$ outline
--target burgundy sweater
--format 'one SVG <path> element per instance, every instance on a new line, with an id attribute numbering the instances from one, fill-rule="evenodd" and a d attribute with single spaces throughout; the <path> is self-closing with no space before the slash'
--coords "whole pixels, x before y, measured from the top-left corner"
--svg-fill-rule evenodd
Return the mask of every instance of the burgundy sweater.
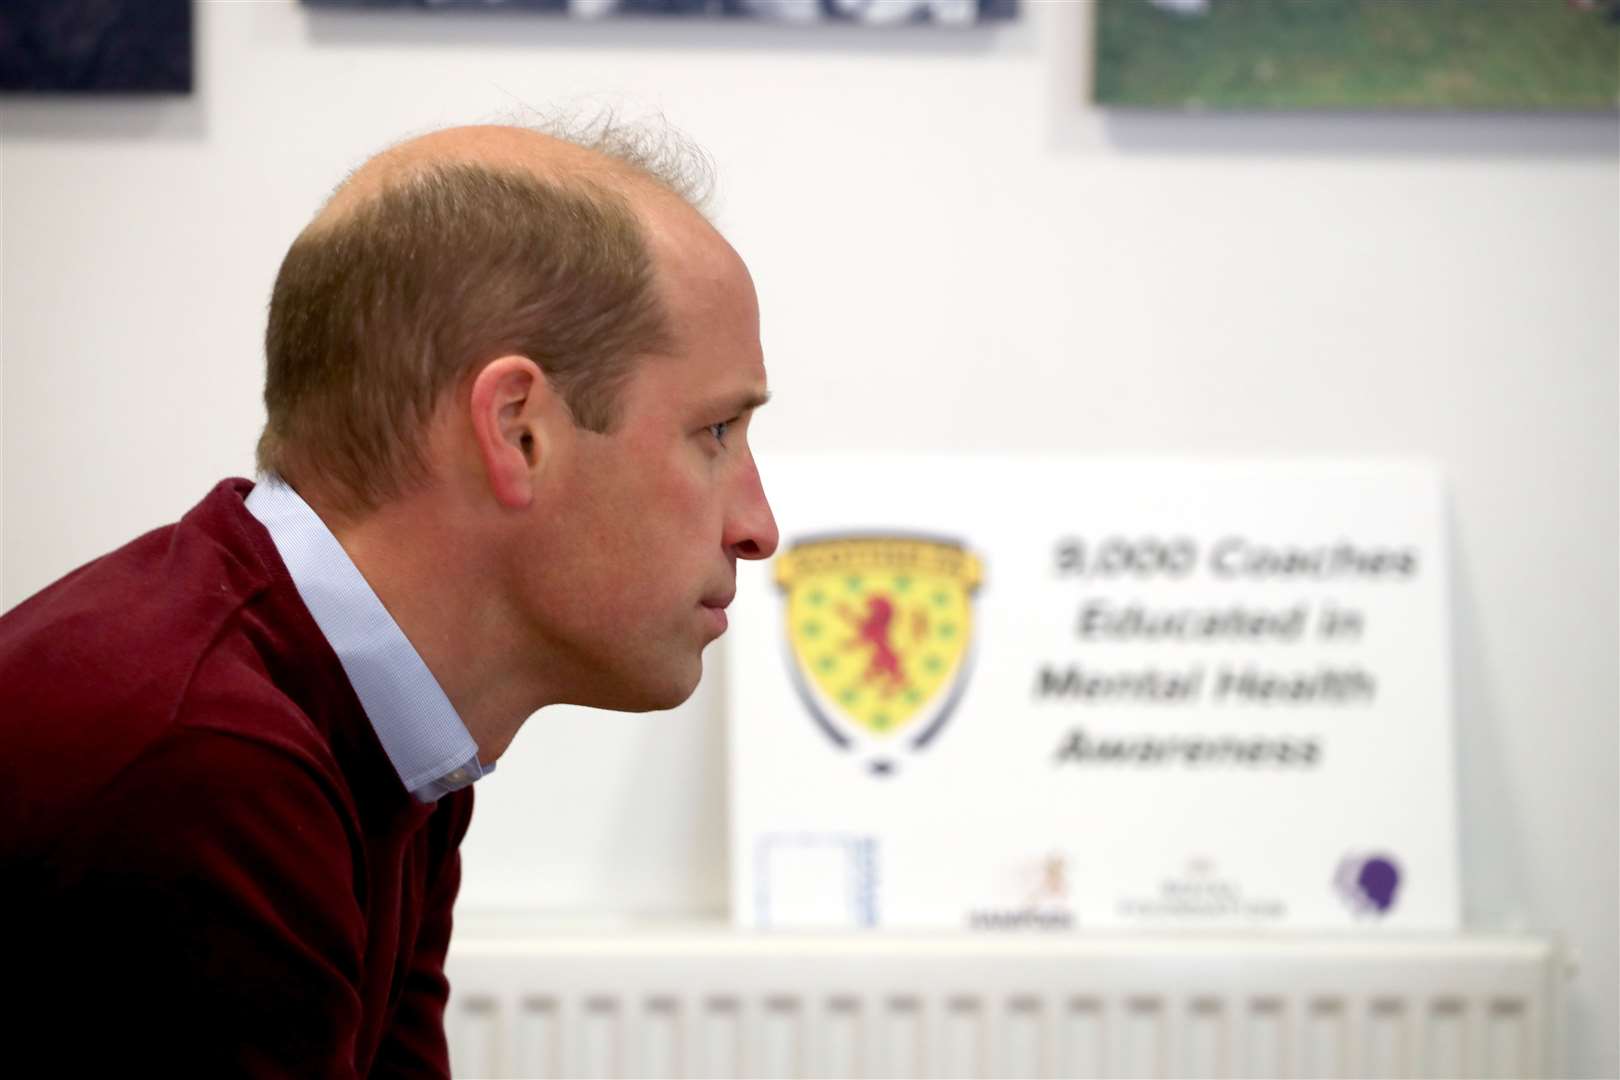
<path id="1" fill-rule="evenodd" d="M 99 1065 L 132 1074 L 237 1076 L 447 1076 L 444 960 L 460 873 L 458 846 L 470 821 L 471 788 L 422 806 L 407 793 L 380 745 L 337 659 L 299 597 L 269 535 L 242 505 L 250 482 L 224 481 L 182 519 L 82 567 L 0 617 L 0 922 L 10 939 L 1 1026 L 8 1029 L 5 1072 L 35 1054 L 51 1075 L 81 1074 Z"/>

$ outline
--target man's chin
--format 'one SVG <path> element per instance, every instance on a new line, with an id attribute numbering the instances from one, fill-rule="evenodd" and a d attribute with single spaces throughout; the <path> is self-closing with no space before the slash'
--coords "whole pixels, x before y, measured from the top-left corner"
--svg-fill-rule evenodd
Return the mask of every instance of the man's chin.
<path id="1" fill-rule="evenodd" d="M 604 702 L 593 706 L 622 712 L 641 713 L 664 711 L 676 708 L 688 701 L 699 684 L 703 670 L 700 656 L 689 665 L 689 670 L 667 673 L 661 678 L 648 678 L 649 672 L 626 672 L 604 697 Z"/>

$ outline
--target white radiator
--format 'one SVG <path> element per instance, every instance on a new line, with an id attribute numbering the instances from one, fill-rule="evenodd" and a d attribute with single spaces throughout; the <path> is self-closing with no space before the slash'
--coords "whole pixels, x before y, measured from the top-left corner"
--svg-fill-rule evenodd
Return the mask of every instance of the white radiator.
<path id="1" fill-rule="evenodd" d="M 989 1077 L 1548 1077 L 1562 1075 L 1562 962 L 1554 944 L 1527 938 L 1308 938 L 739 934 L 715 927 L 613 932 L 520 932 L 488 921 L 459 925 L 448 962 L 452 991 L 447 1027 L 457 1077 Z"/>

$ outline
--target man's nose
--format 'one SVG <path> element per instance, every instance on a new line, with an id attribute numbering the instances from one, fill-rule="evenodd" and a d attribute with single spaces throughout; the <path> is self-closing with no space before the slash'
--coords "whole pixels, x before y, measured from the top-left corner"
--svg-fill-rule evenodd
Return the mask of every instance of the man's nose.
<path id="1" fill-rule="evenodd" d="M 779 532 L 756 467 L 750 462 L 747 475 L 742 481 L 742 488 L 729 519 L 725 547 L 738 558 L 757 560 L 769 558 L 778 547 Z"/>

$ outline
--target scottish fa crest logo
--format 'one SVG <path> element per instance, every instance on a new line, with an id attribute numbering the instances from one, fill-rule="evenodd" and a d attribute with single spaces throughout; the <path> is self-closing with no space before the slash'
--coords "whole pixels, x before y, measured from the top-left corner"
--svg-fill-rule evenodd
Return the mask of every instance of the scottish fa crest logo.
<path id="1" fill-rule="evenodd" d="M 947 723 L 965 688 L 972 660 L 973 598 L 983 578 L 981 561 L 958 542 L 897 536 L 847 536 L 803 540 L 777 559 L 774 577 L 785 595 L 786 629 L 795 686 L 810 715 L 836 746 L 855 753 L 875 775 L 891 774 L 903 757 L 925 749 Z"/>

